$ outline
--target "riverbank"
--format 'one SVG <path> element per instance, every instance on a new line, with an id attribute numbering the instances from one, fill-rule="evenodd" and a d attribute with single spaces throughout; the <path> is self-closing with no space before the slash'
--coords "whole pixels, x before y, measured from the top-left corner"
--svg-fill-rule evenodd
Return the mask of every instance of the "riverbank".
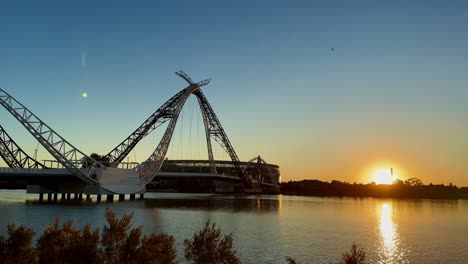
<path id="1" fill-rule="evenodd" d="M 281 183 L 280 189 L 282 194 L 287 195 L 314 196 L 325 197 L 329 196 L 340 197 L 364 197 L 387 198 L 399 198 L 422 199 L 468 199 L 468 187 L 458 187 L 454 185 L 433 184 L 425 185 L 421 184 L 413 185 L 402 182 L 398 182 L 390 185 L 378 185 L 374 183 L 366 184 L 349 183 L 337 181 L 327 182 L 316 180 L 303 180 L 301 181 L 290 181 L 285 183 Z"/>

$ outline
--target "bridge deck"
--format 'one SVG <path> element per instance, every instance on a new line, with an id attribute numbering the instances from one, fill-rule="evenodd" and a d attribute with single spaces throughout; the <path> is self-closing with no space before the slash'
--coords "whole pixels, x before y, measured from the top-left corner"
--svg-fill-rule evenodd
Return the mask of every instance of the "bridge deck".
<path id="1" fill-rule="evenodd" d="M 79 181 L 79 179 L 77 178 L 66 169 L 34 169 L 12 168 L 0 168 L 0 181 L 20 181 L 31 182 L 35 184 L 56 182 L 57 181 Z M 206 173 L 171 172 L 160 171 L 157 175 L 155 179 L 178 179 L 182 178 L 199 179 L 216 179 L 230 181 L 241 181 L 238 177 L 229 175 Z"/>

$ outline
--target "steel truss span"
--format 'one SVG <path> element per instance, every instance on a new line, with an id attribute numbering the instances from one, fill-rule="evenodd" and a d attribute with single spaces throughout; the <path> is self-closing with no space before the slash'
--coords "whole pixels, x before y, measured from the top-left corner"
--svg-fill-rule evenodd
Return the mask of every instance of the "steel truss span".
<path id="1" fill-rule="evenodd" d="M 92 159 L 72 145 L 57 133 L 19 102 L 0 88 L 0 104 L 6 108 L 46 149 L 60 163 L 74 175 L 88 184 L 113 186 L 118 182 L 123 182 L 122 179 L 130 179 L 136 175 L 139 179 L 139 184 L 144 185 L 150 182 L 158 173 L 161 169 L 180 113 L 187 99 L 192 94 L 196 96 L 202 113 L 205 130 L 210 168 L 210 172 L 216 174 L 216 166 L 213 154 L 211 139 L 215 140 L 229 155 L 239 178 L 243 181 L 244 187 L 258 191 L 253 185 L 263 184 L 267 178 L 271 184 L 278 184 L 271 176 L 250 176 L 246 166 L 242 165 L 223 128 L 213 109 L 200 88 L 209 84 L 210 78 L 194 84 L 190 77 L 182 71 L 175 72 L 190 85 L 168 100 L 152 114 L 132 133 L 104 157 L 110 162 L 104 164 Z M 160 142 L 148 159 L 135 168 L 134 173 L 127 170 L 116 168 L 141 140 L 167 120 L 169 123 Z M 10 167 L 23 167 L 45 168 L 45 166 L 35 160 L 22 151 L 3 129 L 0 129 L 0 149 L 2 156 Z M 265 161 L 258 159 L 258 166 Z"/>
<path id="2" fill-rule="evenodd" d="M 47 167 L 41 163 L 37 161 L 22 150 L 8 134 L 0 124 L 0 155 L 9 167 L 14 168 L 39 169 L 43 169 Z"/>
<path id="3" fill-rule="evenodd" d="M 2 89 L 0 89 L 0 104 L 17 119 L 36 140 L 58 161 L 68 170 L 74 175 L 86 183 L 97 183 L 93 176 L 95 176 L 95 169 L 103 165 L 92 159 L 71 144 L 40 119 L 22 104 Z M 85 160 L 88 166 L 84 169 L 80 168 Z"/>
<path id="4" fill-rule="evenodd" d="M 110 162 L 109 166 L 113 167 L 117 167 L 124 159 L 133 149 L 137 144 L 143 138 L 154 130 L 161 125 L 172 118 L 176 107 L 182 96 L 186 91 L 188 87 L 175 95 L 171 98 L 158 109 L 140 126 L 131 134 L 117 146 L 104 157 Z"/>

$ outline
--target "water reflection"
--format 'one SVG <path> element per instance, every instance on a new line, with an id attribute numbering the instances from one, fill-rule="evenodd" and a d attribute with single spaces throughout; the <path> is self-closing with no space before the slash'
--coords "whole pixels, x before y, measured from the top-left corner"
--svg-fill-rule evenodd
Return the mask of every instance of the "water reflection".
<path id="1" fill-rule="evenodd" d="M 203 196 L 199 197 L 195 196 L 189 196 L 182 199 L 180 197 L 176 198 L 168 197 L 151 197 L 145 198 L 144 205 L 147 208 L 185 209 L 192 210 L 206 210 L 210 211 L 215 210 L 223 210 L 235 212 L 244 211 L 260 213 L 270 213 L 274 212 L 278 213 L 280 209 L 280 201 L 281 197 L 277 196 L 266 197 L 264 196 L 260 197 L 242 196 L 221 196 L 214 195 L 210 196 Z"/>
<path id="2" fill-rule="evenodd" d="M 396 248 L 396 230 L 395 226 L 393 222 L 393 215 L 392 206 L 387 203 L 383 203 L 381 207 L 380 220 L 380 229 L 381 237 L 383 242 L 384 252 L 386 256 L 390 256 L 395 254 Z"/>
<path id="3" fill-rule="evenodd" d="M 405 251 L 401 245 L 400 240 L 400 235 L 398 231 L 397 225 L 393 222 L 393 208 L 392 203 L 382 203 L 379 208 L 380 218 L 380 222 L 379 227 L 381 242 L 381 246 L 378 254 L 380 258 L 380 263 L 409 263 L 406 257 Z"/>

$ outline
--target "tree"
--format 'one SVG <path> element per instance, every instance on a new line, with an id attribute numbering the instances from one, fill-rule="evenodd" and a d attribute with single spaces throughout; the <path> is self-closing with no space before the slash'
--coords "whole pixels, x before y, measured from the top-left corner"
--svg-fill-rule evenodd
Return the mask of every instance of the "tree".
<path id="1" fill-rule="evenodd" d="M 2 236 L 0 236 L 0 263 L 9 264 L 23 264 L 35 263 L 37 262 L 36 251 L 32 246 L 31 241 L 35 233 L 32 229 L 21 226 L 17 227 L 13 224 L 7 226 L 8 232 L 8 239 L 6 239 Z"/>
<path id="2" fill-rule="evenodd" d="M 174 237 L 166 234 L 152 234 L 141 238 L 142 232 L 142 227 L 130 229 L 133 214 L 124 215 L 119 219 L 112 210 L 107 209 L 105 215 L 108 225 L 104 227 L 101 239 L 101 259 L 102 263 L 117 263 L 138 264 L 142 263 L 167 264 L 175 263 L 176 256 L 176 252 L 174 244 Z"/>
<path id="3" fill-rule="evenodd" d="M 356 244 L 354 241 L 351 247 L 351 250 L 342 254 L 342 258 L 337 262 L 334 264 L 365 264 L 365 253 L 362 248 L 358 249 Z"/>
<path id="4" fill-rule="evenodd" d="M 206 263 L 219 264 L 217 263 L 230 264 L 235 264 L 240 263 L 238 258 L 236 255 L 236 250 L 233 249 L 233 241 L 232 234 L 226 235 L 222 239 L 220 228 L 217 228 L 215 223 L 211 223 L 209 219 L 205 224 L 204 228 L 197 233 L 194 234 L 192 240 L 184 240 L 185 250 L 185 259 L 191 263 L 199 264 Z"/>
<path id="5" fill-rule="evenodd" d="M 98 249 L 99 235 L 99 229 L 92 231 L 90 225 L 83 226 L 83 229 L 76 229 L 72 221 L 67 221 L 59 228 L 60 219 L 57 219 L 54 225 L 47 227 L 42 235 L 37 242 L 37 249 L 39 253 L 39 263 L 45 263 L 49 264 L 60 263 L 100 263 L 100 258 Z"/>
<path id="6" fill-rule="evenodd" d="M 136 263 L 163 264 L 174 264 L 176 257 L 176 251 L 174 245 L 174 237 L 166 234 L 152 234 L 148 236 L 145 235 L 141 241 L 141 246 L 138 251 L 138 257 Z"/>
<path id="7" fill-rule="evenodd" d="M 407 185 L 412 186 L 423 186 L 423 184 L 421 180 L 417 178 L 410 178 L 406 180 L 403 182 Z"/>
<path id="8" fill-rule="evenodd" d="M 109 225 L 104 227 L 101 239 L 101 244 L 102 246 L 101 251 L 102 259 L 104 263 L 120 263 L 120 258 L 123 254 L 124 250 L 124 246 L 126 246 L 127 238 L 127 232 L 129 231 L 133 214 L 125 215 L 120 219 L 115 215 L 115 213 L 108 208 L 105 212 L 105 217 Z M 132 230 L 133 233 L 137 232 L 136 230 Z"/>
<path id="9" fill-rule="evenodd" d="M 88 158 L 86 157 L 83 158 L 82 163 L 82 167 L 85 168 L 90 166 L 91 165 L 91 161 L 89 158 L 90 158 L 99 162 L 106 166 L 108 166 L 110 165 L 110 161 L 108 157 L 106 156 L 102 156 L 96 153 L 91 153 Z"/>

